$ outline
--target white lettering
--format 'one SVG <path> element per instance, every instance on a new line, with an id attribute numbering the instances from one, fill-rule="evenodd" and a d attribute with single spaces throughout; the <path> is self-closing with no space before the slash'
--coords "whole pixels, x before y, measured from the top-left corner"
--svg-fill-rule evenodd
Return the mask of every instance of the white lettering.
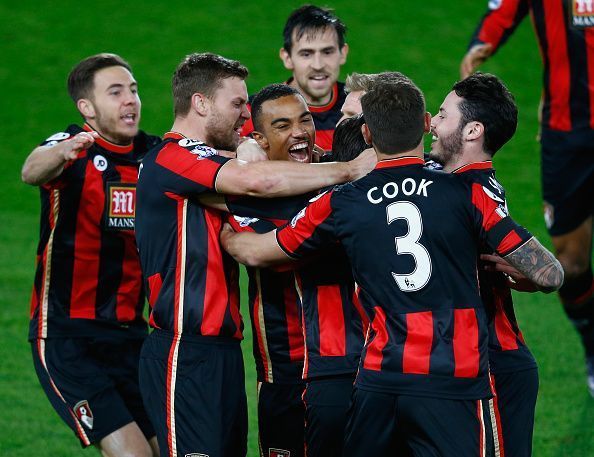
<path id="1" fill-rule="evenodd" d="M 398 192 L 398 187 L 396 183 L 392 182 L 388 182 L 390 183 L 385 184 L 383 188 L 383 195 L 387 198 L 393 198 L 397 196 L 399 191 Z M 393 192 L 392 193 L 388 193 L 388 188 L 392 188 Z"/>
<path id="2" fill-rule="evenodd" d="M 419 186 L 417 191 L 417 195 L 421 195 L 421 191 L 424 197 L 428 197 L 427 190 L 428 186 L 432 184 L 434 182 L 432 181 L 425 181 L 427 180 L 423 178 Z"/>
<path id="3" fill-rule="evenodd" d="M 376 187 L 372 187 L 367 193 L 367 197 L 369 201 L 373 204 L 377 204 L 381 203 L 383 199 L 381 197 L 379 198 L 374 198 L 371 196 L 372 192 L 377 192 L 378 190 L 378 188 Z"/>
<path id="4" fill-rule="evenodd" d="M 403 195 L 409 196 L 414 193 L 414 191 L 416 187 L 416 182 L 411 178 L 406 178 L 402 183 L 401 189 L 402 188 Z M 410 184 L 410 189 L 406 189 L 407 184 Z"/>
<path id="5" fill-rule="evenodd" d="M 398 196 L 400 190 L 398 184 L 394 182 L 388 182 L 383 186 L 382 191 L 383 197 L 378 195 L 379 191 L 378 187 L 373 187 L 368 190 L 367 195 L 368 201 L 373 204 L 380 204 L 385 199 L 392 199 Z M 416 190 L 416 195 L 427 197 L 428 196 L 427 189 L 434 181 L 428 181 L 423 178 L 419 184 L 412 178 L 405 178 L 401 184 L 402 193 L 407 196 L 414 195 Z"/>

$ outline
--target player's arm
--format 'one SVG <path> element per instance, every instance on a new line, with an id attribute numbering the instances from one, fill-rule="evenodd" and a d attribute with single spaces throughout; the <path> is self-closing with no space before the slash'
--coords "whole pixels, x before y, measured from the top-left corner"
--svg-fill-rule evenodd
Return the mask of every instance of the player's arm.
<path id="1" fill-rule="evenodd" d="M 222 247 L 238 262 L 248 266 L 257 267 L 269 267 L 293 260 L 280 248 L 276 240 L 276 231 L 259 234 L 251 232 L 234 232 L 230 225 L 225 223 L 220 234 L 220 239 Z"/>
<path id="2" fill-rule="evenodd" d="M 506 277 L 508 286 L 512 289 L 522 292 L 537 292 L 541 289 L 533 282 L 511 265 L 504 259 L 498 255 L 494 254 L 483 254 L 480 256 L 485 271 L 503 273 Z"/>
<path id="3" fill-rule="evenodd" d="M 504 44 L 509 37 L 527 14 L 529 9 L 529 5 L 527 0 L 502 0 L 498 2 L 489 2 L 489 11 L 485 14 L 474 33 L 469 44 L 467 52 L 463 58 L 460 65 L 460 73 L 462 80 L 471 74 L 483 63 L 495 53 L 500 46 Z"/>
<path id="4" fill-rule="evenodd" d="M 59 142 L 51 146 L 39 146 L 32 151 L 26 159 L 22 169 L 22 181 L 31 185 L 43 185 L 60 175 L 69 161 L 74 160 L 81 151 L 87 149 L 94 143 L 95 139 L 98 135 L 96 132 L 80 132 L 73 137 L 64 141 Z"/>
<path id="5" fill-rule="evenodd" d="M 265 197 L 275 197 L 304 194 L 311 191 L 341 183 L 358 179 L 371 171 L 377 162 L 376 153 L 370 149 L 361 154 L 355 159 L 349 162 L 316 164 L 306 164 L 281 161 L 264 161 L 247 163 L 239 160 L 232 160 L 223 166 L 217 176 L 216 183 L 216 189 L 219 193 Z"/>
<path id="6" fill-rule="evenodd" d="M 531 281 L 538 286 L 539 290 L 548 293 L 559 289 L 563 283 L 564 273 L 562 266 L 552 253 L 545 248 L 535 237 L 533 237 L 512 252 L 503 257 L 508 262 Z"/>

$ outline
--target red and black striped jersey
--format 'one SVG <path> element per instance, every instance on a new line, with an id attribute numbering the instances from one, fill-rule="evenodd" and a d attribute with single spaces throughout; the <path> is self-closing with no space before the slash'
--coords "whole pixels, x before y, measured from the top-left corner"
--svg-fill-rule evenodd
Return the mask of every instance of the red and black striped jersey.
<path id="1" fill-rule="evenodd" d="M 247 267 L 249 282 L 248 291 L 253 340 L 253 349 L 258 381 L 262 382 L 284 384 L 296 384 L 302 382 L 304 354 L 304 342 L 301 324 L 301 304 L 296 288 L 294 271 L 290 270 L 281 271 L 270 268 L 255 268 Z M 227 219 L 236 231 L 250 231 L 258 233 L 265 233 L 275 229 L 278 225 L 268 220 L 250 217 L 233 216 Z M 279 220 L 277 224 L 285 223 Z"/>
<path id="2" fill-rule="evenodd" d="M 479 282 L 481 298 L 489 316 L 489 358 L 490 370 L 493 374 L 519 371 L 537 367 L 537 363 L 525 342 L 516 318 L 511 290 L 503 273 L 489 272 L 479 269 Z M 453 172 L 472 183 L 481 185 L 486 193 L 490 193 L 495 200 L 507 211 L 507 205 L 505 191 L 502 185 L 497 181 L 491 161 L 467 164 Z M 483 249 L 487 253 L 491 252 L 487 249 Z"/>
<path id="3" fill-rule="evenodd" d="M 508 255 L 532 236 L 512 220 L 480 185 L 473 186 L 456 176 L 424 168 L 424 160 L 416 157 L 402 157 L 379 162 L 370 175 L 321 195 L 293 219 L 290 224 L 277 231 L 277 241 L 287 254 L 298 258 L 325 245 L 340 241 L 350 259 L 356 283 L 361 286 L 360 299 L 371 320 L 370 328 L 359 366 L 356 386 L 370 390 L 457 399 L 478 399 L 491 395 L 488 373 L 488 320 L 478 291 L 477 264 L 479 246 L 486 244 L 501 255 Z"/>
<path id="4" fill-rule="evenodd" d="M 215 192 L 215 183 L 218 172 L 229 159 L 218 155 L 217 151 L 196 140 L 189 139 L 171 131 L 165 135 L 165 140 L 146 155 L 139 174 L 137 193 L 136 237 L 149 303 L 152 308 L 149 321 L 151 326 L 173 332 L 178 337 L 183 334 L 230 337 L 242 340 L 243 325 L 239 309 L 238 264 L 221 249 L 219 236 L 224 216 L 218 211 L 201 206 L 194 197 L 206 192 Z"/>
<path id="5" fill-rule="evenodd" d="M 499 0 L 489 2 L 489 10 L 482 19 L 470 42 L 470 46 L 480 43 L 490 43 L 496 51 L 509 37 L 529 12 L 532 17 L 544 64 L 543 87 L 542 126 L 554 130 L 569 132 L 594 128 L 594 4 L 588 1 L 576 0 Z"/>
<path id="6" fill-rule="evenodd" d="M 332 144 L 335 127 L 342 116 L 341 110 L 345 100 L 346 96 L 344 88 L 344 83 L 338 82 L 333 86 L 332 93 L 332 97 L 328 104 L 321 106 L 308 105 L 313 118 L 316 132 L 316 140 L 314 143 L 329 153 L 332 149 Z M 246 136 L 255 130 L 251 119 L 244 124 L 242 131 L 242 135 Z M 289 79 L 285 84 L 290 84 L 293 79 Z"/>
<path id="7" fill-rule="evenodd" d="M 79 153 L 76 159 L 68 162 L 60 176 L 40 187 L 41 203 L 40 238 L 37 250 L 37 263 L 31 303 L 29 338 L 70 337 L 109 335 L 137 338 L 146 335 L 147 327 L 143 317 L 144 295 L 140 265 L 134 238 L 136 187 L 139 164 L 146 152 L 161 140 L 140 131 L 130 146 L 119 146 L 99 137 L 90 148 Z M 71 125 L 63 132 L 54 134 L 41 144 L 47 147 L 68 139 L 84 130 L 92 131 L 90 126 Z"/>
<path id="8" fill-rule="evenodd" d="M 305 366 L 302 363 L 304 379 L 333 375 L 355 373 L 357 368 L 368 324 L 368 319 L 355 293 L 355 285 L 350 264 L 341 246 L 337 245 L 327 249 L 300 265 L 295 265 L 295 278 L 302 308 L 302 325 L 305 338 Z M 246 217 L 232 223 L 237 231 L 243 230 L 241 224 L 258 233 L 270 231 L 292 217 L 307 204 L 310 196 L 302 196 L 273 199 L 262 199 L 246 197 L 227 198 L 227 205 L 231 212 Z M 250 301 L 252 313 L 252 320 L 259 328 L 254 328 L 254 352 L 259 375 L 261 366 L 266 359 L 261 355 L 265 353 L 270 360 L 274 359 L 270 342 L 271 336 L 266 333 L 269 347 L 265 347 L 262 337 L 262 321 L 267 323 L 266 328 L 271 328 L 270 319 L 265 319 L 267 313 L 254 298 L 259 291 L 252 291 L 252 275 L 250 275 Z M 284 329 L 283 316 L 273 324 Z M 270 219 L 275 223 L 247 216 L 247 215 Z M 266 291 L 262 286 L 260 295 L 264 296 Z M 277 284 L 285 284 L 279 279 Z M 283 329 L 282 338 L 287 333 Z M 291 297 L 294 285 L 291 285 Z M 283 347 L 288 347 L 287 343 L 283 343 Z"/>

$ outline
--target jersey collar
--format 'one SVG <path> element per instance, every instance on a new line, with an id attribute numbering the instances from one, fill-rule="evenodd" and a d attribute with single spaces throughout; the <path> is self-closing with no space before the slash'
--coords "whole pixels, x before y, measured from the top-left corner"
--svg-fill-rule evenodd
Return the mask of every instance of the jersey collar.
<path id="1" fill-rule="evenodd" d="M 492 161 L 488 161 L 476 162 L 465 165 L 458 168 L 452 171 L 452 173 L 458 174 L 473 170 L 479 170 L 492 169 Z"/>
<path id="2" fill-rule="evenodd" d="M 180 133 L 172 131 L 169 131 L 164 134 L 163 139 L 171 139 L 180 140 L 186 138 L 185 136 Z"/>
<path id="3" fill-rule="evenodd" d="M 425 162 L 422 158 L 416 157 L 408 157 L 401 157 L 390 159 L 385 159 L 378 162 L 375 169 L 379 169 L 399 167 L 411 165 L 419 165 L 423 166 Z"/>
<path id="4" fill-rule="evenodd" d="M 122 146 L 123 145 L 118 145 L 109 141 L 101 136 L 95 138 L 95 143 L 105 149 L 111 152 L 115 153 L 124 154 L 128 153 L 132 151 L 134 147 L 133 142 L 128 145 Z M 85 123 L 83 126 L 83 130 L 90 132 L 97 131 L 92 128 L 89 124 Z"/>

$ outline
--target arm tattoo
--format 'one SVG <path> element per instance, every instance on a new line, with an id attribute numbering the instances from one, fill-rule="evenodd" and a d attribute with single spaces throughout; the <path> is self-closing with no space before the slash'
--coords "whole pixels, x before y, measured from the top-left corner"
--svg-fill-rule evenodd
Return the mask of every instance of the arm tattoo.
<path id="1" fill-rule="evenodd" d="M 536 284 L 545 292 L 551 292 L 558 289 L 562 285 L 564 274 L 563 269 L 558 261 L 551 252 L 545 248 L 533 237 L 520 247 L 513 252 L 504 257 L 508 262 Z"/>

